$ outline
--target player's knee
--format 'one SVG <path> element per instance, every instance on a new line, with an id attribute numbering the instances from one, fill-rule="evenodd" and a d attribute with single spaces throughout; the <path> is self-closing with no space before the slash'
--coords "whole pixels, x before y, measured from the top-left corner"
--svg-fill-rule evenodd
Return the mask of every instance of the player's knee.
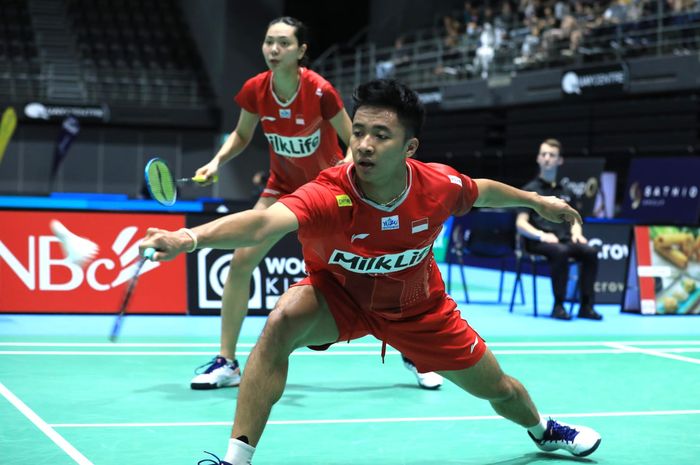
<path id="1" fill-rule="evenodd" d="M 276 307 L 269 315 L 263 331 L 264 339 L 277 349 L 286 348 L 291 351 L 294 345 L 294 342 L 298 336 L 297 331 L 299 325 L 295 323 L 295 318 L 282 308 Z"/>
<path id="2" fill-rule="evenodd" d="M 229 272 L 229 275 L 244 276 L 250 276 L 255 268 L 259 263 L 256 257 L 246 249 L 240 249 L 234 252 Z"/>
<path id="3" fill-rule="evenodd" d="M 281 312 L 273 310 L 269 315 L 258 342 L 258 345 L 268 350 L 278 351 L 284 347 L 289 345 L 287 332 L 285 330 L 288 326 L 287 318 Z"/>

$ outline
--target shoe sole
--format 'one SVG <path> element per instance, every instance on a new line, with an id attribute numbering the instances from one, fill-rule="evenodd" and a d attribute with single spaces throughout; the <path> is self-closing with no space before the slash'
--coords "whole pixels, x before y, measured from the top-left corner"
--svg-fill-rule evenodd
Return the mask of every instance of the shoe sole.
<path id="1" fill-rule="evenodd" d="M 601 441 L 600 437 L 593 446 L 589 449 L 579 454 L 573 454 L 574 456 L 581 457 L 585 457 L 593 453 L 599 446 L 601 442 Z"/>
<path id="2" fill-rule="evenodd" d="M 210 390 L 228 387 L 238 387 L 240 384 L 240 382 L 233 384 L 226 384 L 218 385 L 220 384 L 202 383 L 196 383 L 198 384 L 191 383 L 190 387 L 193 390 Z"/>
<path id="3" fill-rule="evenodd" d="M 427 390 L 432 390 L 430 391 L 441 389 L 439 388 L 443 385 L 442 384 L 434 386 L 426 386 L 419 383 L 419 387 L 422 389 Z"/>

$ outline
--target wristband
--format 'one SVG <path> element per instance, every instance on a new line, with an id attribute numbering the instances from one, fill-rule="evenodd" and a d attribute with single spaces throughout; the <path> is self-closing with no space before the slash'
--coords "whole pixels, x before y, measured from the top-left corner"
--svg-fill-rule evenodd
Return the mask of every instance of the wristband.
<path id="1" fill-rule="evenodd" d="M 193 252 L 197 249 L 198 243 L 197 237 L 196 235 L 191 229 L 187 228 L 181 228 L 180 231 L 185 233 L 186 234 L 192 239 L 193 243 L 193 245 L 191 249 L 186 252 L 189 253 Z"/>
<path id="2" fill-rule="evenodd" d="M 540 242 L 544 241 L 543 240 L 544 232 L 540 231 L 537 237 L 537 240 Z"/>

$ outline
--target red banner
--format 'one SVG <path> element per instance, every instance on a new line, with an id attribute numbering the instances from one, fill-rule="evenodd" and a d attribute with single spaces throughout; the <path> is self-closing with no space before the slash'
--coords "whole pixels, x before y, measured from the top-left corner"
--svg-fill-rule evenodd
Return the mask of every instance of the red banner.
<path id="1" fill-rule="evenodd" d="M 149 226 L 174 230 L 185 226 L 185 215 L 84 212 L 54 212 L 0 211 L 0 308 L 0 312 L 59 313 L 113 313 L 117 311 L 133 273 L 133 266 L 138 259 L 138 245 Z M 175 261 L 164 263 L 146 262 L 141 271 L 140 277 L 128 309 L 129 313 L 187 313 L 185 256 L 180 256 Z M 100 249 L 96 259 L 83 268 L 65 260 L 58 240 L 51 232 L 49 224 L 52 219 L 57 219 L 73 233 L 96 243 Z"/>

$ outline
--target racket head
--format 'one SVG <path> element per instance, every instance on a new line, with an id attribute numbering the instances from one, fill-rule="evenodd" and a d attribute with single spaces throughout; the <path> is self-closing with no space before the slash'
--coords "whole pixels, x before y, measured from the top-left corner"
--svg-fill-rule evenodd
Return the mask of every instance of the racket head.
<path id="1" fill-rule="evenodd" d="M 147 162 L 144 172 L 144 175 L 147 188 L 152 198 L 162 205 L 167 206 L 172 206 L 176 202 L 177 196 L 176 184 L 171 171 L 164 159 L 154 158 Z"/>

